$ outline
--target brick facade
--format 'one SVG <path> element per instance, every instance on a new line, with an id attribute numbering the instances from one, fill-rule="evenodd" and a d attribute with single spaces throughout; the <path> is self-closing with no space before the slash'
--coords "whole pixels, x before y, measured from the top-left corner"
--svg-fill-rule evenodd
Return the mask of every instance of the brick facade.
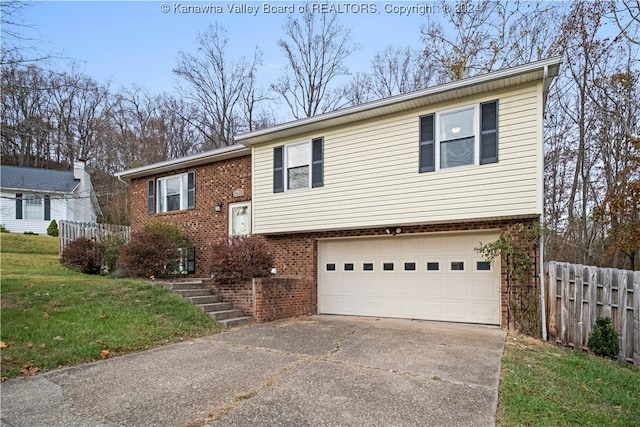
<path id="1" fill-rule="evenodd" d="M 228 207 L 230 203 L 251 201 L 251 157 L 247 155 L 195 167 L 176 170 L 171 173 L 133 179 L 129 191 L 129 196 L 132 232 L 136 232 L 151 222 L 160 222 L 178 226 L 192 237 L 196 250 L 196 271 L 194 276 L 207 278 L 210 274 L 211 242 L 228 236 Z M 386 234 L 382 227 L 375 228 L 264 236 L 274 247 L 277 277 L 269 279 L 256 279 L 252 282 L 235 285 L 226 285 L 218 289 L 225 300 L 233 303 L 235 307 L 253 315 L 257 321 L 270 321 L 283 318 L 317 313 L 317 269 L 318 239 L 346 237 L 382 236 Z M 195 209 L 153 214 L 148 214 L 148 180 L 181 174 L 195 171 Z M 477 231 L 495 229 L 505 230 L 518 222 L 530 227 L 538 218 L 512 220 L 494 220 L 439 224 L 402 226 L 403 234 L 411 234 L 454 231 Z M 508 327 L 511 320 L 508 313 L 508 281 L 506 263 L 504 258 L 501 263 L 502 327 Z M 221 212 L 215 212 L 215 205 L 220 202 L 224 203 Z M 539 248 L 535 256 L 539 259 Z"/>
<path id="2" fill-rule="evenodd" d="M 278 272 L 276 277 L 282 277 L 302 279 L 302 283 L 309 288 L 303 290 L 297 289 L 298 294 L 309 294 L 309 308 L 312 313 L 317 313 L 317 269 L 318 239 L 343 237 L 382 236 L 386 235 L 382 227 L 366 229 L 335 231 L 281 235 L 264 236 L 273 244 L 275 251 L 275 266 Z M 506 230 L 514 224 L 521 223 L 526 226 L 530 226 L 537 222 L 537 217 L 528 219 L 508 220 L 496 220 L 426 225 L 402 226 L 403 235 L 410 234 L 455 231 L 478 231 L 495 229 Z M 506 259 L 501 260 L 501 326 L 507 328 L 511 320 L 508 314 L 508 296 Z M 297 299 L 291 296 L 290 305 L 297 305 Z M 304 310 L 300 310 L 299 315 L 306 314 Z M 289 311 L 293 313 L 295 310 L 292 306 Z M 539 258 L 539 248 L 535 257 Z"/>
<path id="3" fill-rule="evenodd" d="M 133 233 L 141 229 L 147 224 L 154 222 L 160 222 L 178 226 L 192 237 L 196 250 L 196 269 L 195 276 L 206 277 L 210 275 L 211 251 L 210 246 L 213 241 L 228 236 L 228 207 L 230 203 L 250 201 L 252 192 L 251 185 L 251 155 L 219 161 L 191 168 L 175 170 L 170 173 L 145 177 L 132 180 L 129 190 L 129 208 Z M 148 180 L 181 174 L 195 171 L 195 209 L 152 214 L 148 214 Z M 220 212 L 215 212 L 215 204 L 220 202 L 224 203 Z"/>

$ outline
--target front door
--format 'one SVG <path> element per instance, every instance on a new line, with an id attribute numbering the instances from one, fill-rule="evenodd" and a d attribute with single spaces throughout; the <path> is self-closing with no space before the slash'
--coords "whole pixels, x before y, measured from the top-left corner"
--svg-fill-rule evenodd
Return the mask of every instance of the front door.
<path id="1" fill-rule="evenodd" d="M 251 234 L 251 202 L 242 202 L 236 203 L 229 204 L 229 236 L 245 236 Z"/>

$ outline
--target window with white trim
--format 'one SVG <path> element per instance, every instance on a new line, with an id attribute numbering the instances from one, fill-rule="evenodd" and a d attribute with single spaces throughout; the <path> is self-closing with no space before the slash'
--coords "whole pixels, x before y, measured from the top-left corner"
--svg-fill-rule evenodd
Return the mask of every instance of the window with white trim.
<path id="1" fill-rule="evenodd" d="M 43 219 L 43 199 L 32 195 L 24 195 L 24 219 L 41 220 Z"/>
<path id="2" fill-rule="evenodd" d="M 183 174 L 165 177 L 149 181 L 148 189 L 149 213 L 159 213 L 190 209 L 195 208 L 195 176 L 193 172 Z"/>
<path id="3" fill-rule="evenodd" d="M 428 172 L 443 169 L 494 163 L 498 161 L 498 100 L 483 103 L 430 114 L 420 117 L 419 168 L 419 172 Z"/>
<path id="4" fill-rule="evenodd" d="M 313 140 L 298 142 L 282 146 L 274 147 L 273 193 L 306 188 L 314 188 L 323 186 L 323 154 L 324 142 L 323 138 L 314 138 Z"/>
<path id="5" fill-rule="evenodd" d="M 15 200 L 16 200 L 15 215 L 16 219 L 25 220 L 43 220 L 47 221 L 51 219 L 51 199 L 49 195 L 46 195 L 42 197 L 32 194 L 27 194 L 17 193 Z"/>
<path id="6" fill-rule="evenodd" d="M 310 179 L 311 149 L 309 141 L 285 146 L 286 182 L 286 189 L 290 190 L 310 187 Z"/>

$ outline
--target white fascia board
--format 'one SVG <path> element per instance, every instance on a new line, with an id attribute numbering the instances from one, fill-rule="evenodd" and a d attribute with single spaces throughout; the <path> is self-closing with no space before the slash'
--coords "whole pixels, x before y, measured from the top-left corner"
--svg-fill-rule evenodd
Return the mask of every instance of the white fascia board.
<path id="1" fill-rule="evenodd" d="M 251 153 L 250 148 L 240 144 L 230 146 L 204 152 L 189 156 L 156 163 L 143 166 L 114 173 L 115 177 L 128 180 L 167 172 L 179 169 L 191 167 L 247 155 Z"/>
<path id="2" fill-rule="evenodd" d="M 547 59 L 439 85 L 429 88 L 409 93 L 402 94 L 315 116 L 301 119 L 272 127 L 236 136 L 236 141 L 247 146 L 251 146 L 270 141 L 277 138 L 288 137 L 302 133 L 358 121 L 429 105 L 434 102 L 462 97 L 473 94 L 474 88 L 484 92 L 529 81 L 542 80 L 547 69 L 547 78 L 553 79 L 557 75 L 561 61 L 560 56 Z"/>
<path id="3" fill-rule="evenodd" d="M 63 191 L 57 190 L 41 190 L 37 189 L 20 188 L 0 187 L 1 191 L 9 193 L 25 193 L 37 195 L 35 194 L 41 194 L 46 195 L 51 194 L 72 195 L 75 190 L 77 186 L 70 192 Z"/>

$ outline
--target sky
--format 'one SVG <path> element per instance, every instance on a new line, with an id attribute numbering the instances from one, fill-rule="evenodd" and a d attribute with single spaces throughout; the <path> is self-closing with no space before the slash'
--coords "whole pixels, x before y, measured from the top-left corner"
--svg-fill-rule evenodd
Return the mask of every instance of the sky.
<path id="1" fill-rule="evenodd" d="M 291 10 L 297 16 L 302 7 L 311 7 L 320 12 L 323 2 L 288 1 L 267 0 L 255 1 L 120 1 L 98 2 L 74 1 L 69 2 L 53 1 L 38 2 L 25 9 L 24 20 L 30 27 L 40 49 L 65 59 L 76 61 L 80 70 L 100 82 L 111 82 L 112 87 L 137 85 L 147 88 L 151 93 L 174 92 L 177 79 L 172 73 L 179 51 L 194 52 L 196 36 L 213 23 L 221 24 L 228 32 L 231 58 L 251 57 L 256 45 L 263 53 L 263 64 L 259 71 L 259 82 L 266 86 L 277 79 L 286 65 L 284 56 L 276 44 L 283 35 L 282 26 Z M 420 45 L 420 27 L 428 14 L 444 13 L 437 2 L 404 1 L 368 2 L 331 2 L 338 10 L 340 22 L 352 31 L 352 41 L 360 47 L 346 62 L 351 72 L 369 70 L 371 60 L 377 52 L 390 45 L 399 47 Z M 400 6 L 414 6 L 414 10 L 402 10 Z"/>

